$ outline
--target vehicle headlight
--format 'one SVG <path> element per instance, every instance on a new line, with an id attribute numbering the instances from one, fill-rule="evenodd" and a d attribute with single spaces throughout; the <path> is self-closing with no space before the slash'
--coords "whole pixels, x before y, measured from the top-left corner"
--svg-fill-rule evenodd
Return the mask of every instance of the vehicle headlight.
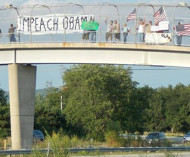
<path id="1" fill-rule="evenodd" d="M 149 142 L 150 144 L 152 141 L 152 139 L 150 139 Z"/>

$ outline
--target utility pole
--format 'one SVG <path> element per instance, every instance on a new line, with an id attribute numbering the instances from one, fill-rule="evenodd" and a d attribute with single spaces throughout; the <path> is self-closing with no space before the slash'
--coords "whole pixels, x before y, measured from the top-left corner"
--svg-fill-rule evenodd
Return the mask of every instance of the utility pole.
<path id="1" fill-rule="evenodd" d="M 62 100 L 62 96 L 61 94 L 60 101 L 61 111 L 63 108 L 63 104 Z"/>

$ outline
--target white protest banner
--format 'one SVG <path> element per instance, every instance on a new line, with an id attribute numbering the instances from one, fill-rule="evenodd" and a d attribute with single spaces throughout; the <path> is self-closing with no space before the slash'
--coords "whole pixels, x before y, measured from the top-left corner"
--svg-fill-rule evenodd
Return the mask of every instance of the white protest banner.
<path id="1" fill-rule="evenodd" d="M 82 21 L 90 21 L 91 18 L 93 18 L 93 15 L 72 15 L 54 14 L 56 15 L 52 14 L 51 15 L 37 16 L 21 16 L 17 18 L 17 24 L 18 26 L 17 31 L 18 33 L 27 34 L 37 35 L 48 34 L 67 33 L 82 32 L 81 25 L 82 25 Z"/>
<path id="2" fill-rule="evenodd" d="M 169 28 L 169 21 L 160 21 L 159 24 L 159 30 L 168 30 Z"/>
<path id="3" fill-rule="evenodd" d="M 172 37 L 171 33 L 147 33 L 145 36 L 145 43 L 152 44 L 166 44 L 172 41 Z"/>
<path id="4" fill-rule="evenodd" d="M 155 25 L 151 26 L 151 32 L 154 32 L 159 31 L 159 26 L 153 26 Z"/>

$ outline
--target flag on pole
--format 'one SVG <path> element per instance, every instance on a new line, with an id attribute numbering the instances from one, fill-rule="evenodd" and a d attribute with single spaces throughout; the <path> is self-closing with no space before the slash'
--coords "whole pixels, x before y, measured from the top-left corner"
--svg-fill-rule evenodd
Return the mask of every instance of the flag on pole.
<path id="1" fill-rule="evenodd" d="M 176 26 L 176 31 L 177 35 L 186 35 L 184 36 L 189 35 L 190 35 L 190 24 L 181 24 L 181 26 L 177 25 Z"/>
<path id="2" fill-rule="evenodd" d="M 155 14 L 153 15 L 155 22 L 156 25 L 161 21 L 167 17 L 166 13 L 163 7 L 161 6 Z"/>
<path id="3" fill-rule="evenodd" d="M 127 22 L 131 20 L 135 20 L 136 18 L 136 7 L 131 13 L 132 14 L 128 14 L 130 15 L 127 17 Z"/>

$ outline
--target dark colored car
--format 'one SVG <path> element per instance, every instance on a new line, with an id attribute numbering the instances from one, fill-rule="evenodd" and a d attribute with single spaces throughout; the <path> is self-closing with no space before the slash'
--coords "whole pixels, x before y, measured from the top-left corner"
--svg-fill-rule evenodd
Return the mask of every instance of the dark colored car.
<path id="1" fill-rule="evenodd" d="M 189 132 L 183 137 L 182 141 L 185 142 L 190 142 L 190 132 Z"/>
<path id="2" fill-rule="evenodd" d="M 33 138 L 34 142 L 39 142 L 44 140 L 44 134 L 39 130 L 34 130 L 33 133 Z"/>
<path id="3" fill-rule="evenodd" d="M 165 141 L 166 139 L 165 133 L 161 132 L 151 132 L 153 133 L 149 133 L 146 138 L 146 142 L 149 144 L 158 144 L 158 145 Z"/>

